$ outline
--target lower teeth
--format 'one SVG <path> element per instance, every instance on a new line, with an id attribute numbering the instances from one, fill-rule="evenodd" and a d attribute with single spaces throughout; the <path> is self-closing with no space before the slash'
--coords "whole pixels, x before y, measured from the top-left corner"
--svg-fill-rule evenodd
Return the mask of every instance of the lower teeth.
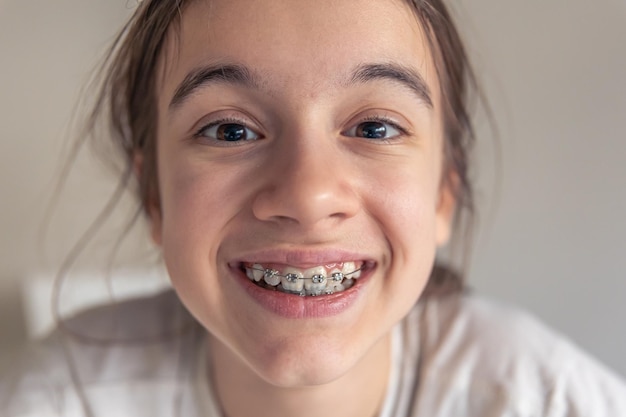
<path id="1" fill-rule="evenodd" d="M 256 285 L 268 290 L 281 292 L 291 294 L 302 296 L 311 296 L 330 295 L 335 293 L 344 291 L 351 287 L 355 284 L 355 280 L 351 279 L 346 279 L 342 282 L 330 288 L 326 288 L 318 290 L 312 290 L 303 289 L 299 291 L 294 291 L 283 288 L 282 284 L 278 284 L 277 286 L 273 286 L 268 284 L 263 281 L 255 282 Z"/>

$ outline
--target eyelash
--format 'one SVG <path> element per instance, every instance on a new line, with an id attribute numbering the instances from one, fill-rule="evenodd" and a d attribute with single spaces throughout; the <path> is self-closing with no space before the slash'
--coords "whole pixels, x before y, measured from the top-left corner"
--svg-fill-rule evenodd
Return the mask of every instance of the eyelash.
<path id="1" fill-rule="evenodd" d="M 239 142 L 231 142 L 215 139 L 208 137 L 204 134 L 207 130 L 214 127 L 218 127 L 225 124 L 235 124 L 243 126 L 244 128 L 252 131 L 261 138 L 264 137 L 255 129 L 249 127 L 249 123 L 242 119 L 234 117 L 226 117 L 209 122 L 203 125 L 192 135 L 194 139 L 206 140 L 210 140 L 213 142 L 218 142 L 224 146 L 236 146 Z"/>
<path id="2" fill-rule="evenodd" d="M 252 131 L 260 137 L 254 140 L 262 139 L 264 137 L 254 129 L 250 128 L 248 123 L 241 119 L 234 117 L 225 117 L 205 124 L 201 127 L 193 134 L 193 138 L 196 139 L 210 140 L 214 142 L 219 142 L 224 146 L 235 146 L 239 141 L 235 142 L 231 142 L 219 140 L 208 137 L 204 134 L 208 129 L 225 124 L 236 124 Z M 348 132 L 358 128 L 359 125 L 369 122 L 375 122 L 388 125 L 399 132 L 399 134 L 389 138 L 385 138 L 375 139 L 379 142 L 388 143 L 398 139 L 399 136 L 405 136 L 410 134 L 409 131 L 394 120 L 386 116 L 372 115 L 363 118 L 349 128 L 341 132 L 344 135 L 348 136 Z M 372 140 L 354 135 L 349 135 L 352 137 L 358 137 L 362 139 Z"/>
<path id="3" fill-rule="evenodd" d="M 390 126 L 398 131 L 400 134 L 389 138 L 385 138 L 377 139 L 377 141 L 387 143 L 391 142 L 395 140 L 400 136 L 405 136 L 410 134 L 410 131 L 404 127 L 394 120 L 386 116 L 373 115 L 365 117 L 354 124 L 348 129 L 342 132 L 342 135 L 349 131 L 359 126 L 360 124 L 370 122 L 376 122 L 385 124 Z M 370 140 L 366 138 L 362 138 L 362 139 Z"/>

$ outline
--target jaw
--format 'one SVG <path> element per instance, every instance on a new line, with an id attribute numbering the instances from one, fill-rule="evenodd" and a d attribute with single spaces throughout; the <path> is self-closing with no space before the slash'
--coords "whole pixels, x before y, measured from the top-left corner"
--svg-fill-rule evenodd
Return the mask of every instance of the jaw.
<path id="1" fill-rule="evenodd" d="M 210 353 L 214 364 L 216 377 L 222 373 L 229 374 L 229 378 L 245 379 L 259 389 L 280 393 L 282 388 L 290 392 L 301 389 L 309 390 L 313 387 L 324 387 L 346 392 L 348 380 L 351 385 L 359 385 L 354 378 L 357 373 L 371 378 L 372 370 L 387 364 L 389 358 L 388 345 L 391 335 L 385 333 L 371 345 L 363 344 L 363 334 L 355 333 L 347 337 L 345 327 L 324 326 L 320 322 L 317 327 L 309 324 L 300 330 L 292 330 L 289 335 L 282 331 L 263 330 L 266 338 L 262 339 L 255 335 L 256 344 L 239 343 L 235 346 L 228 341 L 223 341 L 212 335 L 210 340 Z M 385 369 L 383 381 L 386 381 L 387 373 Z M 243 386 L 239 383 L 231 386 Z"/>
<path id="2" fill-rule="evenodd" d="M 378 298 L 388 299 L 388 296 L 379 297 L 384 277 L 381 271 L 375 270 L 363 274 L 354 287 L 344 292 L 328 296 L 304 297 L 260 288 L 249 280 L 241 270 L 232 271 L 233 286 L 231 300 L 239 299 L 238 306 L 232 305 L 226 323 L 219 329 L 209 329 L 214 335 L 215 343 L 225 350 L 223 357 L 237 360 L 244 371 L 252 373 L 259 379 L 273 386 L 295 388 L 329 383 L 352 372 L 355 367 L 372 367 L 370 351 L 385 339 L 397 320 L 395 316 L 375 314 L 380 308 Z M 265 294 L 273 300 L 259 302 L 249 291 Z M 379 363 L 383 359 L 379 357 L 375 360 Z"/>

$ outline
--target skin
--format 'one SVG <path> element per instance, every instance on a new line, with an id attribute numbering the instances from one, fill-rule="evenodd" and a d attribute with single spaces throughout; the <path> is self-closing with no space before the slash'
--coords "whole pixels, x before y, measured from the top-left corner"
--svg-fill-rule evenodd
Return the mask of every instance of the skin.
<path id="1" fill-rule="evenodd" d="M 450 190 L 442 187 L 443 146 L 439 84 L 428 43 L 409 6 L 399 0 L 294 1 L 290 0 L 220 0 L 194 3 L 184 11 L 178 36 L 171 36 L 164 53 L 158 89 L 158 165 L 160 200 L 151 210 L 152 234 L 161 249 L 174 286 L 184 304 L 209 332 L 210 377 L 227 416 L 374 416 L 384 399 L 390 363 L 390 331 L 409 311 L 425 287 L 437 247 L 447 242 L 454 205 Z M 345 250 L 374 265 L 349 307 L 330 317 L 283 318 L 260 305 L 245 292 L 231 264 L 269 249 L 295 260 Z M 226 64 L 243 65 L 256 75 L 257 86 L 226 82 L 207 83 L 173 108 L 170 103 L 186 76 L 197 67 Z M 350 83 L 350 74 L 362 63 L 391 63 L 421 74 L 430 92 L 430 104 L 401 82 L 387 78 Z M 225 119 L 247 126 L 255 140 L 232 143 L 216 140 L 210 129 L 197 134 L 206 124 Z M 362 122 L 384 117 L 400 127 L 380 123 L 392 137 L 385 140 L 357 137 Z"/>

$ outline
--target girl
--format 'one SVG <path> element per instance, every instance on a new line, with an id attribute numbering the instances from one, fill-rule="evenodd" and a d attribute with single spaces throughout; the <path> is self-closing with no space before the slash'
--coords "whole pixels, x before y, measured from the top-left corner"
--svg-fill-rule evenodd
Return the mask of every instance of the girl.
<path id="1" fill-rule="evenodd" d="M 467 154 L 473 138 L 467 107 L 472 78 L 460 39 L 440 0 L 320 0 L 315 2 L 280 0 L 144 0 L 114 47 L 95 115 L 109 115 L 113 136 L 135 178 L 154 242 L 160 247 L 175 292 L 95 310 L 71 320 L 30 356 L 20 377 L 4 387 L 6 416 L 337 416 L 552 416 L 626 416 L 626 389 L 622 381 L 566 342 L 526 316 L 463 294 L 459 277 L 434 265 L 436 250 L 446 244 L 472 206 Z"/>

